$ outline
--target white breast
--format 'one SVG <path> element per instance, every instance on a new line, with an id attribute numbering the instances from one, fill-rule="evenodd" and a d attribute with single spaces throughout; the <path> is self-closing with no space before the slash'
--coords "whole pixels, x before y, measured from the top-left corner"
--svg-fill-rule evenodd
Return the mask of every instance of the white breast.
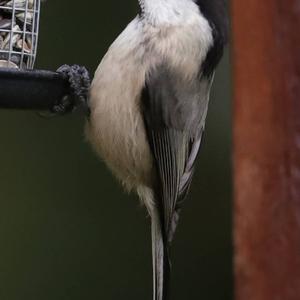
<path id="1" fill-rule="evenodd" d="M 140 59 L 143 51 L 139 44 L 141 26 L 137 19 L 132 22 L 113 44 L 103 59 L 96 72 L 92 83 L 90 96 L 91 118 L 86 128 L 87 135 L 96 150 L 104 160 L 116 176 L 125 184 L 126 188 L 130 189 L 144 181 L 149 185 L 151 184 L 147 181 L 150 176 L 152 165 L 152 161 L 149 148 L 146 139 L 142 117 L 139 107 L 139 98 L 145 77 L 145 69 Z"/>
<path id="2" fill-rule="evenodd" d="M 175 25 L 162 24 L 158 27 L 145 22 L 141 22 L 138 18 L 131 22 L 125 30 L 112 45 L 103 59 L 96 72 L 92 84 L 90 96 L 91 118 L 86 128 L 88 139 L 113 172 L 124 184 L 128 189 L 135 188 L 141 185 L 151 187 L 153 180 L 153 161 L 147 140 L 141 110 L 140 95 L 145 83 L 146 72 L 165 59 L 188 76 L 196 76 L 199 69 L 199 65 L 205 57 L 212 40 L 211 30 L 205 19 L 198 14 L 192 14 L 185 24 Z"/>

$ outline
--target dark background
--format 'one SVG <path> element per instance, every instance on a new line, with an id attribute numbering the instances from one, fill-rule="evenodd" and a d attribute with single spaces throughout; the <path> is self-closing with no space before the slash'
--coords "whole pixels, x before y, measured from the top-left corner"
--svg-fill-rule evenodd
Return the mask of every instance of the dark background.
<path id="1" fill-rule="evenodd" d="M 0 299 L 4 300 L 131 299 L 152 299 L 152 283 L 150 225 L 144 208 L 140 206 L 136 197 L 126 195 L 102 163 L 97 159 L 84 139 L 83 131 L 84 119 L 80 114 L 50 119 L 43 119 L 33 112 L 0 111 Z M 230 79 L 228 55 L 227 52 L 217 72 L 209 111 L 206 136 L 199 161 L 190 196 L 186 203 L 173 247 L 172 300 L 194 299 L 221 300 L 232 300 L 231 180 L 230 143 Z M 110 44 L 137 12 L 137 0 L 111 1 L 77 1 L 49 0 L 42 8 L 37 68 L 54 70 L 64 63 L 86 65 L 92 74 Z"/>

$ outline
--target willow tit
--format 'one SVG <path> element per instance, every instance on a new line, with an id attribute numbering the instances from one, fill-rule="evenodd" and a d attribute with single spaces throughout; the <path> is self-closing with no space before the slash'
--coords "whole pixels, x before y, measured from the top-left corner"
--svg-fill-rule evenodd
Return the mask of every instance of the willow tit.
<path id="1" fill-rule="evenodd" d="M 210 89 L 212 84 L 215 69 L 222 55 L 227 39 L 227 18 L 224 0 L 139 0 L 141 11 L 114 42 L 101 62 L 96 72 L 91 86 L 89 104 L 91 113 L 86 128 L 87 138 L 114 174 L 122 183 L 126 189 L 135 191 L 145 205 L 151 218 L 153 265 L 153 300 L 167 300 L 170 267 L 169 251 L 183 202 L 186 197 L 190 185 L 195 163 L 204 129 L 208 106 Z"/>

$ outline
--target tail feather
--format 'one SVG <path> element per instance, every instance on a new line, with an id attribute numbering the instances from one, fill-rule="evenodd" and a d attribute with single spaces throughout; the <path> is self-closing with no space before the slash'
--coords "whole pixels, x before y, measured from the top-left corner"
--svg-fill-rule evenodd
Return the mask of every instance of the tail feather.
<path id="1" fill-rule="evenodd" d="M 170 245 L 167 234 L 165 233 L 162 214 L 159 205 L 155 205 L 154 195 L 153 190 L 148 188 L 144 186 L 140 186 L 137 191 L 141 199 L 146 206 L 150 216 L 151 216 L 152 247 L 153 280 L 153 300 L 167 300 L 169 297 L 170 265 Z"/>
<path id="2" fill-rule="evenodd" d="M 160 219 L 158 214 L 154 213 L 151 217 L 152 221 L 151 227 L 152 233 L 152 245 L 153 267 L 153 300 L 166 300 L 168 299 L 170 272 L 169 248 L 168 243 L 165 239 L 163 233 L 161 224 Z"/>

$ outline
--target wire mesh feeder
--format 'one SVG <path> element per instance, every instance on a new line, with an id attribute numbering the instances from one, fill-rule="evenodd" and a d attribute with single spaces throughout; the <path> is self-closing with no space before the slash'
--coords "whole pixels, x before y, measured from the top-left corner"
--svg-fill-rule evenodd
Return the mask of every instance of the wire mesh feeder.
<path id="1" fill-rule="evenodd" d="M 65 65 L 59 68 L 56 72 L 33 69 L 37 51 L 37 47 L 39 23 L 41 0 L 0 0 L 0 108 L 44 110 L 49 110 L 57 114 L 63 114 L 67 112 L 71 112 L 75 107 L 83 107 L 85 112 L 88 112 L 86 101 L 90 82 L 88 71 L 83 67 L 75 65 L 71 66 Z"/>
<path id="2" fill-rule="evenodd" d="M 27 69 L 32 69 L 34 65 L 37 48 L 40 8 L 40 0 L 0 0 L 0 67 Z"/>

